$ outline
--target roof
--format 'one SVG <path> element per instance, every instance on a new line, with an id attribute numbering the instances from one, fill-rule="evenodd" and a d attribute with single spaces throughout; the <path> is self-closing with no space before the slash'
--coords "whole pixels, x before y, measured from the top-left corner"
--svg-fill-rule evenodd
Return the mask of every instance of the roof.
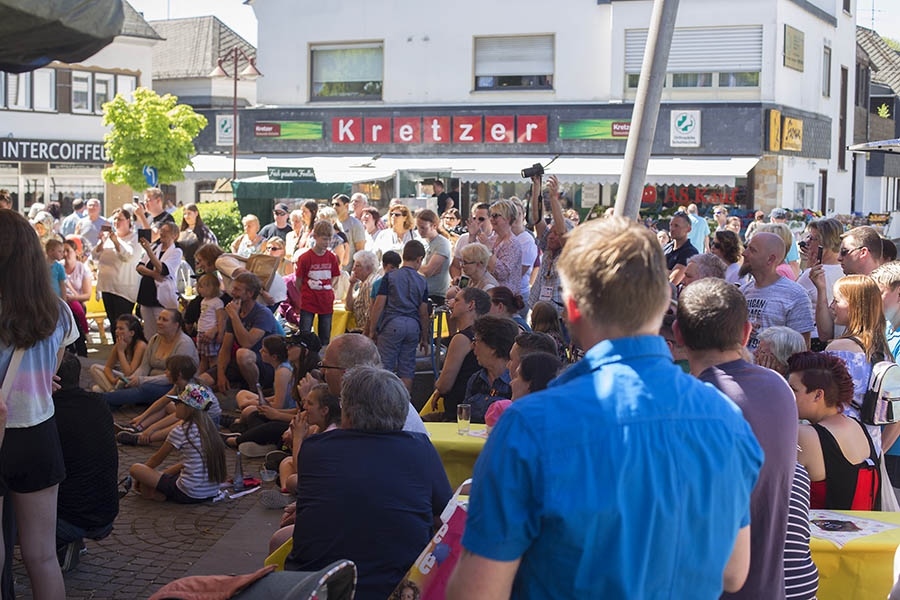
<path id="1" fill-rule="evenodd" d="M 166 39 L 153 47 L 153 79 L 161 79 L 207 77 L 216 66 L 218 57 L 222 57 L 236 46 L 253 59 L 256 55 L 256 48 L 214 16 L 197 17 L 151 21 L 152 26 Z M 238 53 L 238 72 L 247 66 L 247 61 Z M 234 66 L 229 62 L 223 66 L 230 74 Z"/>
<path id="2" fill-rule="evenodd" d="M 164 39 L 144 20 L 142 15 L 133 8 L 126 0 L 122 0 L 124 19 L 122 29 L 120 35 L 158 40 Z"/>
<path id="3" fill-rule="evenodd" d="M 877 69 L 871 76 L 873 82 L 885 84 L 892 89 L 895 94 L 900 95 L 900 55 L 891 48 L 876 31 L 858 26 L 856 30 L 858 43 L 868 55 L 871 61 Z"/>

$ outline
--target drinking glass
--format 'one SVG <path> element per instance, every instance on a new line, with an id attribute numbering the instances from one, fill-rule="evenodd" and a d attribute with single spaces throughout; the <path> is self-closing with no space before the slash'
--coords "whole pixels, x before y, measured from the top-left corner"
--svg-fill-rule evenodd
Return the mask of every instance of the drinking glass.
<path id="1" fill-rule="evenodd" d="M 470 427 L 471 413 L 471 404 L 458 404 L 457 411 L 458 435 L 467 435 Z"/>

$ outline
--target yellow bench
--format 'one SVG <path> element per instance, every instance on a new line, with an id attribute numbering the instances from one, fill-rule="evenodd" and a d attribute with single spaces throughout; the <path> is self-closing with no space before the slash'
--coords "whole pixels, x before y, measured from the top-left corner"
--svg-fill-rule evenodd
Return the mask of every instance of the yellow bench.
<path id="1" fill-rule="evenodd" d="M 102 345 L 107 343 L 105 328 L 106 311 L 102 299 L 96 299 L 96 287 L 94 287 L 88 300 L 85 304 L 86 319 L 95 321 L 97 325 Z"/>

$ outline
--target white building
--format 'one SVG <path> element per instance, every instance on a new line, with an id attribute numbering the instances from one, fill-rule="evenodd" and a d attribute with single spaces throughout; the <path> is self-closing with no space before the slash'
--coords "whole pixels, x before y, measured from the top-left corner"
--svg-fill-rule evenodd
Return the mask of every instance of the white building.
<path id="1" fill-rule="evenodd" d="M 60 202 L 64 214 L 71 212 L 71 202 L 76 197 L 101 199 L 107 212 L 132 199 L 132 192 L 128 187 L 105 183 L 100 173 L 107 160 L 103 146 L 106 129 L 102 124 L 102 104 L 112 99 L 119 93 L 129 97 L 138 86 L 151 86 L 152 46 L 160 37 L 127 2 L 123 2 L 125 17 L 122 33 L 110 44 L 89 58 L 77 64 L 54 62 L 33 72 L 20 74 L 0 73 L 0 187 L 9 190 L 18 210 L 25 211 L 35 202 Z"/>
<path id="2" fill-rule="evenodd" d="M 444 5 L 398 0 L 389 8 L 361 0 L 305 4 L 302 19 L 285 18 L 297 8 L 288 0 L 250 0 L 259 22 L 258 68 L 265 76 L 256 83 L 260 107 L 240 113 L 240 152 L 269 159 L 324 155 L 412 156 L 436 158 L 431 174 L 443 173 L 475 185 L 488 183 L 468 161 L 484 154 L 519 157 L 523 166 L 561 153 L 558 166 L 565 171 L 568 156 L 614 159 L 623 155 L 651 7 L 651 0 L 566 1 L 551 5 L 531 0 Z M 845 212 L 851 209 L 851 159 L 843 148 L 852 141 L 856 50 L 855 0 L 681 0 L 653 152 L 660 160 L 644 198 L 708 202 L 733 201 L 746 209 L 783 207 Z M 580 178 L 585 185 L 601 185 L 602 191 L 583 195 L 608 201 L 618 176 L 615 160 L 597 160 Z M 211 127 L 198 140 L 203 152 L 229 152 L 216 145 Z M 685 164 L 707 159 L 708 174 L 685 176 Z M 406 196 L 414 190 L 400 182 L 395 185 L 396 194 Z M 512 172 L 506 178 L 491 174 L 495 181 L 522 181 Z M 747 158 L 759 159 L 749 172 L 734 172 L 746 168 Z M 283 134 L 303 129 L 304 135 Z"/>

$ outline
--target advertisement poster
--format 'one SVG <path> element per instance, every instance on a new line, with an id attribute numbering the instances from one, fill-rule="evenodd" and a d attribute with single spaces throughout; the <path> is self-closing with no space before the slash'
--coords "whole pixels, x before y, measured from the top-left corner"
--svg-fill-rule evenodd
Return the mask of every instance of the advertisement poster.
<path id="1" fill-rule="evenodd" d="M 255 123 L 254 132 L 254 136 L 258 138 L 287 139 L 298 140 L 319 140 L 323 139 L 323 125 L 322 121 L 274 121 L 270 122 L 259 122 Z"/>
<path id="2" fill-rule="evenodd" d="M 578 120 L 561 120 L 559 126 L 559 139 L 578 139 L 589 140 L 614 139 L 627 140 L 630 129 L 630 119 L 582 119 Z"/>

